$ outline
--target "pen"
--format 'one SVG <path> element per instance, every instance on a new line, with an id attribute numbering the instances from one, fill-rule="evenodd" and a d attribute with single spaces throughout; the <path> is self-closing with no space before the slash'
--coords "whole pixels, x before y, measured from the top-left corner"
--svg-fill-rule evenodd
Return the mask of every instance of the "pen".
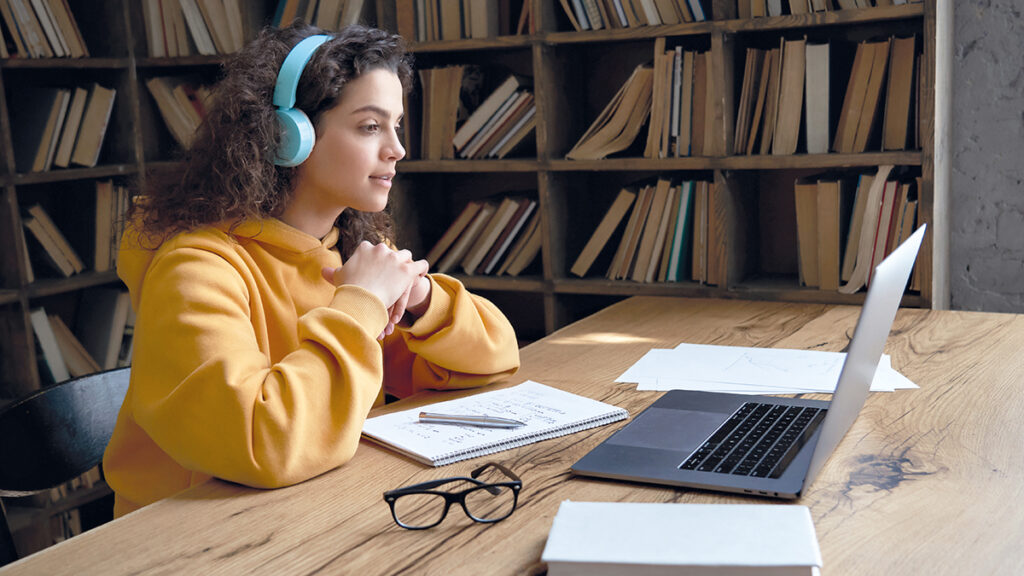
<path id="1" fill-rule="evenodd" d="M 419 421 L 424 423 L 465 425 L 496 428 L 513 428 L 524 426 L 524 422 L 506 418 L 495 417 L 484 415 L 450 415 L 424 412 L 420 412 L 419 417 Z"/>

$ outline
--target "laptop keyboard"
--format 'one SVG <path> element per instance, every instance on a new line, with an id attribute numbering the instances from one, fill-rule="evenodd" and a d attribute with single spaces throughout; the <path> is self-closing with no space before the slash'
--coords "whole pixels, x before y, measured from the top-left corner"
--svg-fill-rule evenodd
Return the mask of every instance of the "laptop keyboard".
<path id="1" fill-rule="evenodd" d="M 823 419 L 826 409 L 751 402 L 746 402 L 680 466 L 681 469 L 746 476 L 778 478 Z"/>

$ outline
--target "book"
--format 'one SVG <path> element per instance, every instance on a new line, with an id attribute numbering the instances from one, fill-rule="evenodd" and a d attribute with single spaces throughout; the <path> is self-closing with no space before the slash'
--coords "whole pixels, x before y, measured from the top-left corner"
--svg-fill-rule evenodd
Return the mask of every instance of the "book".
<path id="1" fill-rule="evenodd" d="M 90 92 L 71 158 L 72 163 L 87 167 L 95 167 L 98 162 L 102 145 L 112 111 L 117 90 L 105 88 L 95 82 L 90 89 Z"/>
<path id="2" fill-rule="evenodd" d="M 471 248 L 489 220 L 494 214 L 497 208 L 497 204 L 492 202 L 485 202 L 476 213 L 472 220 L 448 251 L 435 266 L 436 271 L 440 273 L 447 273 L 460 263 Z"/>
<path id="3" fill-rule="evenodd" d="M 463 209 L 438 241 L 428 253 L 426 259 L 431 266 L 435 266 L 441 257 L 452 245 L 466 227 L 473 219 L 483 203 L 480 201 L 470 201 Z"/>
<path id="4" fill-rule="evenodd" d="M 542 246 L 542 236 L 540 222 L 540 212 L 536 212 L 529 229 L 529 234 L 525 239 L 523 244 L 513 260 L 509 264 L 505 272 L 512 276 L 517 276 L 529 266 L 534 261 L 541 250 Z"/>
<path id="5" fill-rule="evenodd" d="M 476 273 L 481 274 L 489 274 L 496 269 L 496 266 L 528 221 L 538 204 L 537 200 L 529 199 L 519 200 L 517 210 L 488 253 L 478 266 Z"/>
<path id="6" fill-rule="evenodd" d="M 894 38 L 892 44 L 883 119 L 883 150 L 902 150 L 906 148 L 909 131 L 912 89 L 914 82 L 915 50 L 915 36 L 904 38 Z"/>
<path id="7" fill-rule="evenodd" d="M 518 236 L 508 250 L 508 253 L 503 262 L 496 271 L 496 275 L 500 275 L 505 274 L 513 263 L 517 263 L 518 258 L 524 248 L 531 240 L 539 227 L 540 221 L 540 211 L 535 211 L 523 228 L 522 232 Z"/>
<path id="8" fill-rule="evenodd" d="M 77 377 L 101 371 L 100 367 L 59 316 L 49 313 L 48 319 L 70 376 Z"/>
<path id="9" fill-rule="evenodd" d="M 820 289 L 833 291 L 838 290 L 841 277 L 842 252 L 848 233 L 847 227 L 850 219 L 850 186 L 847 181 L 840 179 L 822 179 L 817 182 L 817 252 L 819 285 Z"/>
<path id="10" fill-rule="evenodd" d="M 76 87 L 73 92 L 53 160 L 53 165 L 65 168 L 69 166 L 73 149 L 83 117 L 88 97 L 88 90 L 82 87 Z"/>
<path id="11" fill-rule="evenodd" d="M 892 38 L 875 44 L 874 57 L 867 86 L 862 110 L 857 124 L 857 128 L 852 151 L 858 153 L 866 151 L 870 140 L 876 131 L 876 127 L 880 124 L 879 117 L 881 94 L 888 74 L 887 69 Z"/>
<path id="12" fill-rule="evenodd" d="M 623 188 L 594 231 L 577 258 L 570 271 L 577 276 L 584 277 L 591 266 L 619 226 L 626 214 L 632 206 L 637 194 L 627 188 Z"/>
<path id="13" fill-rule="evenodd" d="M 806 63 L 805 98 L 806 102 L 805 123 L 806 149 L 809 154 L 823 154 L 828 152 L 830 140 L 829 126 L 830 112 L 829 108 L 830 98 L 830 65 L 829 58 L 830 46 L 828 42 L 819 44 L 815 43 L 808 43 L 805 49 Z"/>
<path id="14" fill-rule="evenodd" d="M 893 169 L 892 165 L 879 166 L 877 173 L 872 178 L 868 191 L 865 210 L 863 215 L 856 253 L 854 268 L 848 281 L 839 288 L 839 292 L 845 294 L 853 294 L 866 285 L 871 271 L 878 222 L 881 210 L 884 189 L 889 175 Z"/>
<path id="15" fill-rule="evenodd" d="M 671 184 L 668 179 L 658 179 L 645 222 L 644 228 L 637 246 L 635 259 L 628 277 L 637 282 L 645 282 L 651 261 L 656 251 L 657 238 L 663 222 L 663 216 L 667 209 Z"/>
<path id="16" fill-rule="evenodd" d="M 806 39 L 786 40 L 782 53 L 783 57 L 776 122 L 772 146 L 772 155 L 793 155 L 797 149 L 803 104 L 806 60 Z"/>
<path id="17" fill-rule="evenodd" d="M 636 252 L 648 218 L 655 195 L 655 186 L 645 186 L 640 192 L 627 226 L 628 235 L 624 235 L 620 244 L 621 255 L 617 253 L 612 265 L 618 267 L 612 273 L 611 280 L 629 278 L 633 263 L 636 257 Z"/>
<path id="18" fill-rule="evenodd" d="M 200 55 L 216 55 L 218 51 L 199 6 L 196 0 L 179 0 L 182 11 L 193 41 Z"/>
<path id="19" fill-rule="evenodd" d="M 499 416 L 524 422 L 525 426 L 511 429 L 483 428 L 467 426 L 420 423 L 418 417 L 421 407 L 370 418 L 365 421 L 362 432 L 365 437 L 427 465 L 440 466 L 505 450 L 581 431 L 625 419 L 629 415 L 624 409 L 532 381 L 527 381 L 515 386 L 493 390 L 429 405 L 429 411 L 446 414 L 473 414 Z"/>
<path id="20" fill-rule="evenodd" d="M 45 309 L 40 307 L 30 311 L 31 324 L 42 353 L 43 364 L 47 369 L 54 383 L 61 382 L 70 378 L 70 374 L 61 352 L 57 339 L 49 322 Z"/>
<path id="21" fill-rule="evenodd" d="M 873 179 L 870 175 L 863 174 L 858 177 L 852 213 L 850 217 L 849 231 L 846 237 L 845 247 L 843 251 L 843 262 L 841 270 L 841 282 L 849 281 L 855 265 L 860 236 L 862 231 L 862 225 L 867 206 L 868 193 Z"/>
<path id="22" fill-rule="evenodd" d="M 645 64 L 634 69 L 630 76 L 576 144 L 565 157 L 576 160 L 600 159 L 629 147 L 637 137 L 651 110 L 653 75 L 653 69 Z"/>
<path id="23" fill-rule="evenodd" d="M 478 236 L 473 245 L 461 261 L 462 268 L 465 273 L 471 275 L 475 274 L 478 266 L 494 244 L 519 207 L 519 202 L 524 200 L 505 196 L 499 204 L 497 209 Z"/>
<path id="24" fill-rule="evenodd" d="M 817 243 L 819 242 L 817 227 L 817 184 L 810 178 L 797 179 L 794 188 L 797 232 L 797 245 L 799 261 L 798 271 L 801 286 L 816 287 L 820 286 Z"/>
<path id="25" fill-rule="evenodd" d="M 584 502 L 562 501 L 553 521 L 541 559 L 547 563 L 549 576 L 589 575 L 602 576 L 615 574 L 650 575 L 683 574 L 698 576 L 761 575 L 782 576 L 818 576 L 822 563 L 820 550 L 809 508 L 797 505 L 656 503 L 632 502 Z"/>
<path id="26" fill-rule="evenodd" d="M 114 203 L 115 195 L 113 182 L 109 180 L 96 181 L 96 186 L 94 249 L 94 260 L 93 267 L 97 272 L 109 270 L 113 262 L 112 245 L 112 240 L 114 221 Z"/>
<path id="27" fill-rule="evenodd" d="M 36 172 L 46 171 L 51 168 L 59 139 L 67 112 L 71 96 L 71 89 L 58 89 L 56 100 L 43 130 L 43 136 L 35 155 L 32 170 Z"/>
<path id="28" fill-rule="evenodd" d="M 72 246 L 67 240 L 45 210 L 38 203 L 27 209 L 29 215 L 24 220 L 24 224 L 35 235 L 51 258 L 60 260 L 70 266 L 72 273 L 83 272 L 84 264 Z M 61 265 L 62 272 L 66 270 L 65 266 Z M 56 254 L 52 252 L 56 248 Z M 71 275 L 65 273 L 65 277 Z"/>
<path id="29" fill-rule="evenodd" d="M 521 89 L 528 87 L 532 84 L 532 80 L 523 76 L 513 74 L 508 77 L 492 92 L 482 102 L 457 129 L 452 141 L 455 149 L 460 151 L 496 112 L 505 103 Z"/>
<path id="30" fill-rule="evenodd" d="M 694 181 L 684 181 L 680 186 L 680 198 L 676 224 L 673 236 L 668 269 L 666 273 L 666 281 L 677 282 L 682 279 L 682 271 L 689 270 L 690 247 L 688 243 L 692 234 L 693 224 L 693 199 Z"/>

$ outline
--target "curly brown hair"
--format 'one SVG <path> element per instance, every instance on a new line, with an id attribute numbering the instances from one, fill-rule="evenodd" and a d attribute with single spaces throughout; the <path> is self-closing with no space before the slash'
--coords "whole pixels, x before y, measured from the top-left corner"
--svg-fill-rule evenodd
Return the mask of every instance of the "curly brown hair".
<path id="1" fill-rule="evenodd" d="M 298 86 L 295 107 L 304 111 L 316 127 L 324 113 L 336 105 L 347 83 L 367 72 L 383 68 L 396 74 L 407 91 L 412 81 L 412 59 L 399 36 L 378 29 L 354 25 L 333 34 L 298 20 L 282 30 L 268 27 L 226 64 L 224 78 L 216 85 L 209 109 L 180 168 L 147 177 L 144 203 L 135 204 L 129 218 L 136 218 L 145 237 L 157 245 L 172 234 L 226 221 L 233 225 L 280 215 L 291 198 L 296 169 L 274 165 L 280 132 L 272 97 L 281 63 L 300 40 L 315 34 L 329 34 L 333 37 L 318 48 L 303 70 Z M 340 231 L 339 249 L 346 258 L 360 241 L 394 241 L 389 212 L 369 213 L 349 209 L 341 214 L 336 223 Z"/>

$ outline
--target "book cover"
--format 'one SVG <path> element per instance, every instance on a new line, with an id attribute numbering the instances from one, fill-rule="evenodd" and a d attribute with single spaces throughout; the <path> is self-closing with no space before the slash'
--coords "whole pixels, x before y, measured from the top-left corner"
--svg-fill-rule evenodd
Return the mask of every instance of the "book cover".
<path id="1" fill-rule="evenodd" d="M 639 502 L 584 502 L 562 501 L 553 521 L 542 556 L 550 576 L 581 574 L 600 576 L 615 574 L 699 574 L 704 575 L 757 574 L 813 576 L 819 573 L 822 560 L 810 510 L 804 505 L 643 503 Z"/>

